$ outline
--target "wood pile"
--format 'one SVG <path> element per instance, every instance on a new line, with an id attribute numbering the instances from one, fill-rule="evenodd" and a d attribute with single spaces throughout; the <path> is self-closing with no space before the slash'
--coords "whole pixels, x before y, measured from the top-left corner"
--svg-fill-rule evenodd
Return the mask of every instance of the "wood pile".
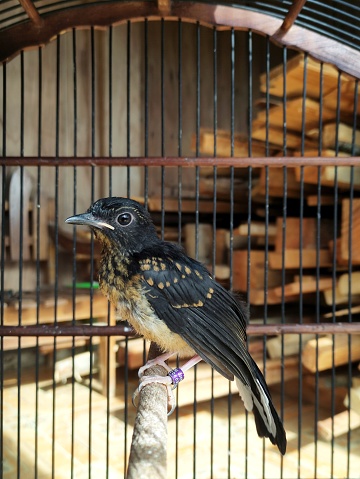
<path id="1" fill-rule="evenodd" d="M 251 175 L 251 222 L 246 215 L 234 229 L 231 243 L 234 249 L 232 258 L 234 290 L 242 292 L 253 307 L 266 305 L 273 308 L 284 303 L 302 304 L 308 310 L 302 321 L 347 321 L 351 314 L 351 321 L 358 321 L 360 312 L 360 249 L 357 244 L 360 233 L 360 167 L 322 165 L 314 166 L 279 168 L 253 168 Z M 260 78 L 260 91 L 266 95 L 269 86 L 270 109 L 266 110 L 264 99 L 257 103 L 257 113 L 252 124 L 252 141 L 250 146 L 247 138 L 237 133 L 233 138 L 233 153 L 235 157 L 292 156 L 326 157 L 360 155 L 360 121 L 353 128 L 354 112 L 360 113 L 360 95 L 356 95 L 356 83 L 354 78 L 341 74 L 331 65 L 324 65 L 300 55 L 289 60 L 285 70 L 282 64 Z M 286 361 L 295 360 L 293 379 L 302 370 L 304 382 L 312 383 L 317 371 L 324 380 L 333 368 L 338 368 L 336 374 L 341 376 L 342 367 L 350 362 L 357 364 L 360 360 L 360 336 L 354 335 L 351 339 L 351 348 L 348 335 L 328 336 L 303 335 L 301 341 L 298 335 L 267 339 L 266 346 L 269 361 L 275 361 L 284 355 Z M 360 426 L 360 400 L 359 385 L 353 383 L 350 398 L 346 403 L 344 390 L 335 386 L 335 396 L 340 398 L 335 409 L 337 415 L 319 423 L 319 434 L 325 439 L 329 437 L 334 422 L 334 436 Z M 233 184 L 227 168 L 218 167 L 216 172 L 220 187 L 215 190 L 222 200 L 229 199 L 231 184 L 236 188 L 235 201 L 248 205 L 249 173 L 247 169 L 235 169 Z M 205 168 L 200 170 L 200 190 L 204 197 L 214 195 L 214 170 Z M 213 156 L 215 144 L 213 131 L 203 128 L 199 135 L 200 154 Z M 216 137 L 216 156 L 231 156 L 231 133 L 219 130 Z M 286 321 L 300 322 L 300 317 L 287 312 Z M 284 216 L 284 194 L 286 194 L 286 215 Z M 283 98 L 285 83 L 287 99 Z M 227 233 L 227 246 L 231 242 Z M 249 235 L 251 248 L 248 253 Z M 315 313 L 318 304 L 319 313 Z"/>

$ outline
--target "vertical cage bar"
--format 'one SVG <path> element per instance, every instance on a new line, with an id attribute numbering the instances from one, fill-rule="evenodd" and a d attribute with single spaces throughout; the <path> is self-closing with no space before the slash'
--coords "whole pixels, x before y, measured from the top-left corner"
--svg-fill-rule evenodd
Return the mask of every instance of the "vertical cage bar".
<path id="1" fill-rule="evenodd" d="M 269 274 L 269 219 L 270 213 L 269 209 L 270 201 L 269 174 L 269 168 L 267 165 L 265 168 L 265 249 L 264 288 L 264 324 L 267 324 L 268 320 L 268 296 Z M 266 155 L 269 156 L 269 122 L 270 114 L 269 116 L 270 106 L 270 62 L 271 58 L 270 51 L 270 40 L 268 36 L 266 39 L 266 95 L 265 99 L 266 105 L 266 121 L 265 144 Z M 266 374 L 266 337 L 264 334 L 263 339 L 263 353 L 264 375 Z"/>
<path id="2" fill-rule="evenodd" d="M 107 370 L 106 377 L 106 448 L 105 453 L 106 469 L 105 473 L 107 478 L 109 477 L 110 465 L 110 416 L 110 370 L 111 364 L 110 359 L 110 355 L 115 353 L 111 349 L 111 345 L 110 336 L 106 340 L 106 372 Z M 113 142 L 112 133 L 112 85 L 113 65 L 112 63 L 113 29 L 112 24 L 108 29 L 108 86 L 109 122 L 109 156 L 112 157 L 112 140 Z M 109 196 L 112 196 L 112 167 L 110 166 L 108 171 L 109 175 Z M 108 325 L 110 325 L 111 313 L 111 306 L 108 302 L 107 321 Z"/>
<path id="3" fill-rule="evenodd" d="M 196 157 L 200 154 L 199 148 L 200 134 L 201 108 L 201 28 L 199 22 L 197 22 L 196 27 Z M 194 394 L 193 417 L 193 478 L 195 479 L 197 474 L 196 469 L 197 464 L 196 451 L 197 425 L 197 364 L 194 369 Z M 199 167 L 195 167 L 195 258 L 198 259 L 199 251 L 199 236 L 198 232 L 199 222 Z"/>
<path id="4" fill-rule="evenodd" d="M 183 31 L 182 22 L 180 18 L 178 21 L 178 130 L 177 134 L 178 140 L 178 156 L 181 157 L 183 148 L 182 144 L 183 132 L 183 110 L 182 101 L 183 97 L 182 84 L 182 66 L 183 48 L 182 44 L 183 38 Z M 178 185 L 178 243 L 181 244 L 182 240 L 182 172 L 182 168 L 180 165 L 178 168 L 178 175 L 177 179 Z"/>
<path id="5" fill-rule="evenodd" d="M 18 285 L 19 291 L 19 302 L 18 323 L 20 327 L 22 323 L 23 285 L 23 248 L 24 200 L 23 192 L 24 186 L 24 167 L 20 165 L 20 209 L 19 207 L 20 223 L 19 252 L 19 281 Z M 17 477 L 20 478 L 21 474 L 21 394 L 22 372 L 22 360 L 21 337 L 18 338 L 17 363 L 17 402 L 18 400 L 17 409 Z M 20 156 L 24 158 L 24 142 L 25 90 L 24 54 L 21 50 L 20 59 L 20 77 L 21 81 L 20 88 Z"/>
<path id="6" fill-rule="evenodd" d="M 354 239 L 352 234 L 353 230 L 353 216 L 354 194 L 354 167 L 350 167 L 350 182 L 349 205 L 349 228 L 348 249 L 349 253 L 348 268 L 349 272 L 348 277 L 348 305 L 349 315 L 348 320 L 351 324 L 353 320 L 352 315 L 352 274 L 353 270 L 352 259 L 353 243 Z M 350 412 L 352 408 L 351 400 L 352 372 L 352 339 L 351 335 L 348 335 L 348 382 L 347 387 L 349 416 L 348 417 L 347 446 L 347 460 L 346 473 L 347 477 L 350 477 L 350 469 L 351 445 L 352 433 L 350 425 Z M 352 145 L 351 155 L 355 157 L 356 143 L 357 118 L 358 110 L 358 105 L 359 93 L 358 88 L 359 84 L 359 80 L 356 80 L 354 87 L 354 111 L 353 116 Z"/>
<path id="7" fill-rule="evenodd" d="M 248 156 L 252 157 L 252 131 L 253 109 L 253 37 L 252 32 L 250 29 L 247 36 L 248 48 L 247 70 L 248 68 L 248 113 L 247 118 L 248 140 Z M 250 301 L 251 266 L 251 231 L 252 209 L 252 167 L 248 166 L 248 204 L 247 227 L 247 303 L 249 309 Z M 247 411 L 245 413 L 245 425 L 246 429 L 245 444 L 245 469 L 248 473 L 248 446 L 249 448 L 248 439 L 248 431 L 249 419 Z"/>
<path id="8" fill-rule="evenodd" d="M 304 167 L 300 167 L 300 213 L 299 236 L 299 289 L 299 323 L 303 323 L 303 254 L 303 229 L 304 207 Z M 303 387 L 302 376 L 302 363 L 299 359 L 298 382 L 298 445 L 298 462 L 297 466 L 298 474 L 298 479 L 301 477 L 301 457 L 302 435 L 302 421 L 303 417 L 302 402 Z M 301 155 L 304 156 L 305 146 L 306 114 L 307 84 L 307 67 L 308 57 L 305 52 L 304 57 L 303 88 L 302 103 L 302 117 L 301 121 L 302 125 L 301 142 Z M 302 352 L 302 336 L 299 334 L 299 351 Z"/>
<path id="9" fill-rule="evenodd" d="M 337 242 L 338 216 L 338 203 L 339 199 L 338 192 L 338 169 L 335 165 L 334 184 L 334 215 L 333 238 L 332 272 L 332 321 L 336 323 L 336 278 L 337 270 L 336 266 L 337 250 Z M 339 152 L 339 135 L 340 113 L 341 91 L 341 72 L 338 73 L 337 90 L 336 123 L 335 150 L 335 155 L 338 156 Z M 335 358 L 335 337 L 333 334 L 332 339 L 332 357 L 331 380 L 332 384 L 331 393 L 331 416 L 335 417 L 335 387 L 336 381 Z M 331 453 L 331 465 L 330 469 L 331 479 L 334 475 L 334 460 L 335 446 L 334 425 L 334 421 L 332 421 Z"/>
<path id="10" fill-rule="evenodd" d="M 78 103 L 77 99 L 78 85 L 77 72 L 76 29 L 73 29 L 72 34 L 72 44 L 73 88 L 73 149 L 74 158 L 77 156 L 78 138 L 77 139 L 78 109 Z M 71 479 L 74 479 L 74 465 L 75 443 L 75 381 L 74 377 L 75 365 L 75 336 L 72 342 L 72 368 L 73 374 L 71 388 L 71 458 L 70 469 Z M 72 269 L 72 324 L 75 325 L 76 297 L 77 262 L 76 260 L 77 242 L 77 230 L 75 226 L 73 228 L 73 246 Z M 74 165 L 73 172 L 73 211 L 75 215 L 77 211 L 77 167 Z"/>
<path id="11" fill-rule="evenodd" d="M 129 20 L 127 23 L 127 61 L 126 68 L 127 76 L 126 99 L 126 108 L 127 114 L 126 118 L 127 124 L 126 126 L 127 130 L 127 157 L 130 157 L 131 153 L 131 23 Z M 130 180 L 131 182 L 131 173 L 130 166 L 127 166 L 127 197 L 130 197 L 131 191 Z"/>
<path id="12" fill-rule="evenodd" d="M 217 155 L 217 150 L 218 104 L 217 88 L 218 80 L 217 70 L 218 60 L 218 54 L 217 47 L 218 39 L 216 27 L 213 27 L 213 110 L 213 135 L 214 147 L 213 154 L 215 158 Z M 210 410 L 211 414 L 210 421 L 210 479 L 213 479 L 214 475 L 214 420 L 215 408 L 214 385 L 214 371 L 212 368 L 211 373 L 211 389 Z M 216 231 L 217 227 L 217 217 L 216 213 L 217 207 L 217 166 L 213 166 L 213 237 L 212 260 L 212 271 L 215 275 L 216 261 L 216 239 L 217 235 Z"/>
<path id="13" fill-rule="evenodd" d="M 230 139 L 231 137 L 230 156 L 234 157 L 235 126 L 235 55 L 236 51 L 235 30 L 232 28 L 230 32 Z M 233 288 L 233 250 L 234 244 L 233 240 L 234 234 L 234 167 L 230 166 L 230 209 L 229 232 L 230 241 L 229 242 L 229 254 L 230 272 L 229 287 L 231 291 Z M 229 450 L 227 469 L 228 467 L 227 475 L 228 479 L 231 477 L 231 449 L 232 445 L 231 440 L 231 426 L 232 404 L 231 386 L 229 382 L 228 399 L 228 452 Z"/>
<path id="14" fill-rule="evenodd" d="M 42 205 L 41 202 L 41 169 L 40 165 L 37 169 L 37 202 L 36 237 L 36 324 L 39 325 L 41 280 L 40 279 L 40 215 L 43 214 L 41 210 Z M 38 432 L 39 424 L 39 366 L 40 368 L 39 359 L 39 338 L 36 338 L 36 344 L 35 348 L 36 352 L 35 375 L 35 421 L 34 454 L 34 477 L 38 478 L 38 468 L 39 438 Z M 39 46 L 38 53 L 38 156 L 41 157 L 42 147 L 42 133 L 41 135 L 42 127 L 42 48 Z"/>
<path id="15" fill-rule="evenodd" d="M 283 167 L 283 213 L 282 228 L 283 226 L 282 235 L 282 268 L 281 272 L 282 276 L 281 283 L 282 287 L 281 298 L 282 296 L 281 309 L 281 323 L 286 323 L 285 304 L 285 289 L 286 276 L 285 263 L 286 241 L 287 212 L 288 192 L 288 184 L 287 167 Z M 284 123 L 283 130 L 283 153 L 286 157 L 287 151 L 287 79 L 286 81 L 287 73 L 287 48 L 283 46 L 283 119 Z M 283 421 L 284 415 L 284 338 L 282 335 L 281 340 L 281 395 L 280 416 Z M 281 478 L 283 473 L 283 456 L 281 456 Z"/>
<path id="16" fill-rule="evenodd" d="M 148 50 L 149 37 L 148 30 L 148 19 L 145 19 L 144 26 L 144 154 L 146 158 L 148 155 L 149 129 L 149 84 L 148 79 L 149 75 L 148 58 L 149 55 Z M 144 192 L 145 206 L 146 208 L 148 203 L 149 187 L 149 171 L 147 166 L 145 166 L 144 177 Z"/>
<path id="17" fill-rule="evenodd" d="M 178 135 L 178 153 L 179 157 L 182 156 L 182 146 L 183 124 L 183 107 L 182 103 L 183 95 L 182 80 L 183 75 L 182 66 L 183 48 L 182 44 L 183 38 L 183 28 L 181 18 L 178 21 Z M 181 246 L 182 240 L 182 167 L 180 166 L 177 171 L 178 191 L 178 242 Z M 179 430 L 180 432 L 179 423 L 179 408 L 177 407 L 175 411 L 175 478 L 179 478 Z M 179 393 L 179 387 L 176 390 L 176 400 L 178 405 Z M 179 367 L 179 360 L 177 360 L 177 367 Z"/>
<path id="18" fill-rule="evenodd" d="M 108 102 L 108 106 L 109 110 L 108 114 L 109 130 L 109 134 L 108 139 L 109 145 L 108 147 L 109 157 L 113 157 L 113 27 L 111 24 L 108 30 L 108 96 L 109 94 Z M 109 189 L 108 193 L 111 198 L 112 194 L 112 166 L 109 166 L 108 171 Z"/>
<path id="19" fill-rule="evenodd" d="M 95 51 L 96 47 L 95 42 L 95 32 L 93 26 L 90 31 L 90 54 L 91 76 L 91 156 L 95 158 L 96 152 L 96 66 Z M 88 420 L 89 424 L 88 449 L 88 475 L 90 479 L 92 475 L 92 415 L 93 393 L 93 361 L 94 349 L 93 338 L 90 338 L 89 346 L 90 358 L 89 397 L 89 407 Z M 91 235 L 90 286 L 90 324 L 93 325 L 93 308 L 94 286 L 93 282 L 94 274 L 94 236 L 92 232 Z M 95 199 L 95 167 L 91 165 L 91 203 L 93 203 Z"/>
<path id="20" fill-rule="evenodd" d="M 161 20 L 161 87 L 161 97 L 160 101 L 161 105 L 161 156 L 164 157 L 165 155 L 165 102 L 164 104 L 165 96 L 165 57 L 165 22 L 163 18 Z M 161 165 L 161 239 L 164 239 L 165 219 L 165 167 Z"/>
<path id="21" fill-rule="evenodd" d="M 320 273 L 320 256 L 321 234 L 321 200 L 322 196 L 321 179 L 321 167 L 318 167 L 317 182 L 317 204 L 316 237 L 316 322 L 320 323 L 321 307 L 321 298 L 319 289 Z M 318 335 L 316 335 L 316 339 L 315 358 L 316 362 L 315 379 L 315 401 L 314 424 L 314 441 L 315 445 L 314 450 L 314 478 L 317 479 L 318 453 L 318 436 L 317 423 L 319 419 L 319 372 L 318 368 L 319 354 L 319 350 Z M 320 64 L 319 85 L 319 128 L 318 151 L 319 156 L 321 156 L 322 150 L 322 136 L 323 114 L 323 106 L 324 72 L 323 63 Z"/>
<path id="22" fill-rule="evenodd" d="M 5 287 L 5 223 L 5 210 L 6 188 L 6 166 L 2 166 L 2 180 L 1 215 L 1 257 L 0 284 L 1 296 L 4 297 Z M 0 360 L 0 468 L 1 478 L 3 475 L 4 453 L 3 443 L 4 445 L 4 389 L 4 362 Z M 3 81 L 2 90 L 2 115 L 3 119 L 2 132 L 2 155 L 5 157 L 7 153 L 6 148 L 7 104 L 7 77 L 6 62 L 2 66 L 2 77 Z M 4 324 L 4 301 L 1 301 L 0 310 L 0 323 L 2 327 Z M 4 351 L 4 339 L 2 335 L 0 338 L 0 343 L 1 351 Z"/>
<path id="23" fill-rule="evenodd" d="M 55 183 L 54 187 L 55 197 L 55 271 L 54 294 L 54 326 L 57 325 L 57 313 L 59 282 L 59 166 L 55 166 Z M 56 99 L 55 114 L 55 157 L 58 158 L 60 154 L 59 150 L 60 140 L 60 110 L 61 80 L 60 76 L 61 64 L 61 42 L 59 34 L 56 39 L 56 90 L 55 95 Z M 56 445 L 56 388 L 55 371 L 57 356 L 57 340 L 54 335 L 53 342 L 53 378 L 52 423 L 52 478 L 56 478 L 56 469 L 55 465 L 56 455 L 55 451 Z"/>

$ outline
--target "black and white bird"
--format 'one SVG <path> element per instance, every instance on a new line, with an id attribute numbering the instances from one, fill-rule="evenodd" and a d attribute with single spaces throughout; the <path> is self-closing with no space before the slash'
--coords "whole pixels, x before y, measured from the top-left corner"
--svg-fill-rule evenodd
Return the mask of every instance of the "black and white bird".
<path id="1" fill-rule="evenodd" d="M 282 423 L 275 409 L 263 375 L 247 350 L 246 339 L 247 314 L 244 305 L 214 279 L 204 265 L 186 255 L 179 246 L 163 241 L 157 236 L 155 227 L 147 210 L 137 202 L 126 198 L 112 197 L 98 200 L 85 213 L 70 217 L 65 222 L 90 227 L 102 247 L 99 277 L 100 288 L 117 310 L 120 318 L 129 322 L 138 333 L 148 340 L 156 342 L 163 352 L 162 361 L 174 354 L 184 357 L 195 356 L 185 366 L 170 373 L 163 383 L 175 384 L 183 378 L 184 371 L 201 360 L 205 361 L 228 380 L 235 380 L 246 409 L 254 414 L 257 431 L 260 437 L 267 437 L 284 455 L 286 450 L 286 434 Z"/>

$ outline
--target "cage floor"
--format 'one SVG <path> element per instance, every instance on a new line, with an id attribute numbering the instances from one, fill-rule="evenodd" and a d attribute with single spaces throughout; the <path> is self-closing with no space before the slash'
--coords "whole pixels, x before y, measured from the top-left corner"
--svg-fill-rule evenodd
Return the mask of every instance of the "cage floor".
<path id="1" fill-rule="evenodd" d="M 87 384 L 76 383 L 56 384 L 55 392 L 44 371 L 40 372 L 41 379 L 38 390 L 37 419 L 35 415 L 36 407 L 36 389 L 32 373 L 22 372 L 20 394 L 14 378 L 5 379 L 3 414 L 4 449 L 3 478 L 10 479 L 16 477 L 19 468 L 21 478 L 69 478 L 84 479 L 90 477 L 98 478 L 123 478 L 125 465 L 124 450 L 130 447 L 135 411 L 129 399 L 127 426 L 124 420 L 124 386 L 118 370 L 117 396 L 109 401 L 102 395 L 89 389 Z M 251 415 L 248 420 L 247 449 L 246 456 L 246 418 L 242 404 L 235 394 L 229 403 L 228 397 L 214 399 L 212 416 L 212 401 L 205 401 L 197 405 L 195 417 L 193 405 L 180 407 L 177 422 L 175 413 L 169 418 L 168 457 L 168 477 L 185 479 L 226 478 L 309 478 L 360 478 L 360 428 L 352 432 L 350 453 L 348 455 L 346 435 L 336 439 L 333 444 L 319 440 L 314 443 L 314 406 L 302 404 L 301 441 L 299 450 L 299 414 L 298 401 L 288 396 L 285 389 L 285 423 L 288 439 L 288 451 L 283 461 L 275 448 L 267 441 L 263 443 L 257 436 Z M 129 397 L 136 386 L 136 374 L 130 377 Z M 274 402 L 279 405 L 281 396 L 273 389 Z M 327 415 L 324 411 L 319 410 L 319 419 Z M 231 426 L 229 429 L 229 415 L 231 415 Z M 346 470 L 349 461 L 349 476 Z M 35 433 L 37 422 L 37 439 Z"/>

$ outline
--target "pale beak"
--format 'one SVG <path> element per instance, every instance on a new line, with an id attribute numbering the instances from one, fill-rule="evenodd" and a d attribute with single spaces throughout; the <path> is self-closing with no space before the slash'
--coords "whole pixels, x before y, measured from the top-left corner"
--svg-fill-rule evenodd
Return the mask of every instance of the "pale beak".
<path id="1" fill-rule="evenodd" d="M 107 228 L 112 230 L 116 229 L 113 226 L 107 223 L 95 218 L 91 213 L 84 213 L 78 215 L 72 216 L 66 219 L 65 223 L 77 225 L 84 225 L 90 227 L 94 227 L 99 229 L 103 229 Z"/>

